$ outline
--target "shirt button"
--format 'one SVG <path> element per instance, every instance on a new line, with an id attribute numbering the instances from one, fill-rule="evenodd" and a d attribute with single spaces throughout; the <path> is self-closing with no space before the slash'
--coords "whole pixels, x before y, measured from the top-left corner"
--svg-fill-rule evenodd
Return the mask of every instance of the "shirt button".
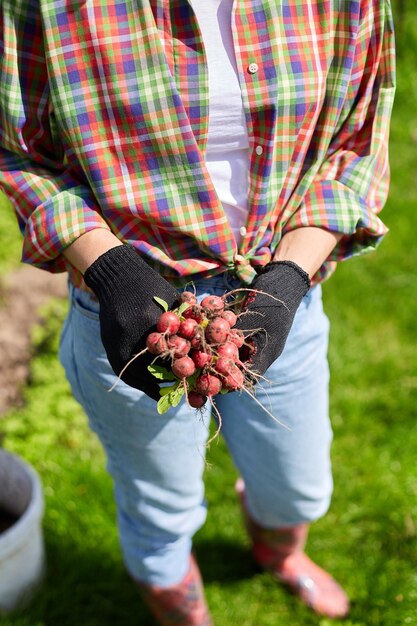
<path id="1" fill-rule="evenodd" d="M 241 236 L 243 237 L 244 236 L 247 234 L 247 230 L 246 227 L 242 226 L 239 231 Z"/>
<path id="2" fill-rule="evenodd" d="M 254 74 L 258 72 L 259 67 L 257 63 L 251 63 L 248 67 L 248 71 L 250 74 Z"/>
<path id="3" fill-rule="evenodd" d="M 255 153 L 259 156 L 263 154 L 263 147 L 261 145 L 257 145 L 255 149 Z"/>

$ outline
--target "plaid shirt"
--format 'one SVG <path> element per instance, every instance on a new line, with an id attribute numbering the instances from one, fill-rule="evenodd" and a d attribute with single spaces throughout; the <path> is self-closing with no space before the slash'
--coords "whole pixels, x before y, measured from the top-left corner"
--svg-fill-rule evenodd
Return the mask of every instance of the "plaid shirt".
<path id="1" fill-rule="evenodd" d="M 250 142 L 250 182 L 247 233 L 239 250 L 205 165 L 209 103 L 207 67 L 201 32 L 188 0 L 0 0 L 0 185 L 15 207 L 24 237 L 23 260 L 51 271 L 69 270 L 74 284 L 80 284 L 81 276 L 60 253 L 84 232 L 97 228 L 111 229 L 122 241 L 131 243 L 167 277 L 195 278 L 232 270 L 246 283 L 254 278 L 255 268 L 270 261 L 282 235 L 293 229 L 312 225 L 344 234 L 342 239 L 315 279 L 320 280 L 331 272 L 334 262 L 375 246 L 387 230 L 377 215 L 385 202 L 388 186 L 388 129 L 394 91 L 393 29 L 389 0 L 235 0 L 232 24 L 238 70 Z"/>

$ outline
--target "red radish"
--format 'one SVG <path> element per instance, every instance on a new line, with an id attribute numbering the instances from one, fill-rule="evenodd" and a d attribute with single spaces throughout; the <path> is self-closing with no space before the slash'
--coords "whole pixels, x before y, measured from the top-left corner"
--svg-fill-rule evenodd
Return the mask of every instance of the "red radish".
<path id="1" fill-rule="evenodd" d="M 176 333 L 180 326 L 180 319 L 175 313 L 170 311 L 165 311 L 167 312 L 162 313 L 157 323 L 157 330 L 162 333 L 166 332 L 171 335 Z"/>
<path id="2" fill-rule="evenodd" d="M 237 316 L 233 311 L 229 310 L 225 310 L 221 313 L 221 317 L 227 320 L 230 326 L 231 327 L 232 327 L 236 324 L 237 320 Z"/>
<path id="3" fill-rule="evenodd" d="M 196 385 L 196 391 L 201 394 L 207 396 L 211 396 L 215 395 L 219 393 L 222 387 L 222 381 L 217 377 L 211 374 L 206 373 L 201 375 L 197 378 Z"/>
<path id="4" fill-rule="evenodd" d="M 190 318 L 182 321 L 177 332 L 178 335 L 187 339 L 192 339 L 196 331 L 199 326 L 197 320 Z"/>
<path id="5" fill-rule="evenodd" d="M 245 343 L 245 338 L 243 334 L 239 329 L 233 328 L 230 331 L 229 335 L 228 340 L 229 341 L 233 343 L 239 348 Z"/>
<path id="6" fill-rule="evenodd" d="M 201 307 L 202 306 L 196 305 L 192 305 L 186 309 L 182 314 L 184 318 L 189 319 L 189 318 L 194 319 L 199 323 L 203 320 L 205 316 L 204 312 Z"/>
<path id="7" fill-rule="evenodd" d="M 216 371 L 222 375 L 227 376 L 229 375 L 231 371 L 233 371 L 235 364 L 233 360 L 227 357 L 219 357 L 216 362 L 214 367 Z"/>
<path id="8" fill-rule="evenodd" d="M 180 358 L 188 354 L 190 349 L 191 345 L 189 341 L 175 334 L 169 337 L 167 342 L 168 348 L 172 353 L 172 354 L 175 359 Z"/>
<path id="9" fill-rule="evenodd" d="M 177 359 L 176 358 L 172 366 L 172 370 L 173 374 L 179 378 L 186 378 L 193 375 L 195 371 L 195 365 L 193 360 L 188 356 L 184 356 Z"/>
<path id="10" fill-rule="evenodd" d="M 212 354 L 208 352 L 199 350 L 192 349 L 190 353 L 190 357 L 191 357 L 194 363 L 197 368 L 203 368 L 212 361 Z"/>
<path id="11" fill-rule="evenodd" d="M 209 398 L 221 424 L 221 417 L 212 399 L 218 393 L 246 389 L 245 384 L 250 382 L 250 357 L 257 348 L 249 346 L 253 338 L 246 338 L 243 332 L 235 327 L 239 316 L 230 308 L 224 309 L 226 297 L 206 296 L 199 305 L 195 293 L 184 291 L 180 296 L 180 305 L 170 311 L 166 311 L 161 314 L 157 323 L 157 332 L 150 333 L 147 339 L 147 350 L 168 362 L 166 366 L 177 379 L 175 390 L 184 391 L 189 405 L 197 409 L 202 408 Z M 174 404 L 176 398 L 168 396 L 168 404 Z"/>
<path id="12" fill-rule="evenodd" d="M 188 402 L 192 408 L 201 408 L 205 403 L 207 399 L 207 397 L 195 391 L 190 391 L 188 394 Z"/>
<path id="13" fill-rule="evenodd" d="M 180 298 L 180 302 L 182 303 L 186 302 L 192 305 L 197 304 L 197 300 L 196 296 L 192 293 L 188 291 L 185 291 L 181 293 Z"/>
<path id="14" fill-rule="evenodd" d="M 201 349 L 203 345 L 204 347 L 205 341 L 205 336 L 204 331 L 199 325 L 196 330 L 195 334 L 191 340 L 191 346 L 196 349 Z"/>
<path id="15" fill-rule="evenodd" d="M 211 315 L 216 315 L 221 313 L 224 309 L 224 301 L 221 297 L 213 295 L 204 297 L 201 302 L 201 306 Z"/>
<path id="16" fill-rule="evenodd" d="M 230 331 L 230 326 L 225 319 L 220 317 L 217 317 L 208 323 L 205 334 L 208 341 L 212 344 L 220 344 L 224 343 L 227 339 Z"/>
<path id="17" fill-rule="evenodd" d="M 240 389 L 243 385 L 244 381 L 244 375 L 242 371 L 235 365 L 231 370 L 229 374 L 223 379 L 223 387 L 228 390 L 231 391 Z"/>
<path id="18" fill-rule="evenodd" d="M 168 347 L 167 342 L 164 335 L 160 333 L 156 332 L 151 332 L 147 338 L 146 345 L 148 351 L 152 354 L 158 355 L 163 353 L 167 351 Z"/>
<path id="19" fill-rule="evenodd" d="M 235 343 L 227 341 L 223 344 L 219 345 L 217 349 L 217 353 L 219 357 L 227 357 L 231 359 L 235 362 L 239 359 L 239 350 Z"/>

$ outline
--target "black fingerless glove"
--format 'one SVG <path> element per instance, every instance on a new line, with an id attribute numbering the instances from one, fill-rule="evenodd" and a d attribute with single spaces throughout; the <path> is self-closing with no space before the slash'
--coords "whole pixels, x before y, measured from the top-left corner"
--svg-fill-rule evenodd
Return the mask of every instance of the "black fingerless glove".
<path id="1" fill-rule="evenodd" d="M 290 261 L 279 261 L 268 264 L 250 286 L 251 289 L 257 290 L 261 293 L 249 293 L 244 309 L 244 313 L 239 317 L 236 327 L 242 330 L 254 348 L 254 352 L 250 358 L 251 366 L 253 370 L 262 375 L 267 369 L 282 353 L 298 307 L 302 299 L 310 287 L 310 281 L 307 273 L 296 264 Z"/>
<path id="2" fill-rule="evenodd" d="M 130 359 L 145 348 L 147 335 L 155 329 L 155 325 L 162 311 L 153 298 L 156 296 L 166 301 L 170 309 L 178 301 L 179 293 L 140 257 L 132 245 L 121 245 L 111 249 L 99 257 L 85 272 L 84 280 L 98 298 L 100 306 L 100 318 L 101 336 L 110 364 L 117 376 Z M 146 353 L 129 364 L 121 379 L 131 386 L 141 390 L 155 400 L 159 400 L 159 386 L 155 377 L 146 369 L 154 357 Z"/>

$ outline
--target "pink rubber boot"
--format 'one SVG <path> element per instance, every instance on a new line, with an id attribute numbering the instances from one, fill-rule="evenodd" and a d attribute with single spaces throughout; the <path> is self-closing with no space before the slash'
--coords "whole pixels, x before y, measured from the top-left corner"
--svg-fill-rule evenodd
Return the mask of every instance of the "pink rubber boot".
<path id="1" fill-rule="evenodd" d="M 332 618 L 343 618 L 349 613 L 349 601 L 344 591 L 336 581 L 324 570 L 318 566 L 305 554 L 304 549 L 308 534 L 308 524 L 301 524 L 294 527 L 274 529 L 264 529 L 250 518 L 245 506 L 245 493 L 243 480 L 239 479 L 236 484 L 236 488 L 241 504 L 247 530 L 252 542 L 252 553 L 257 564 L 264 569 L 271 571 L 273 575 L 295 593 L 308 606 L 318 614 Z"/>
<path id="2" fill-rule="evenodd" d="M 191 555 L 189 571 L 182 581 L 169 587 L 160 587 L 136 582 L 145 602 L 161 626 L 213 626 L 204 595 L 203 586 L 199 569 L 195 559 Z"/>

